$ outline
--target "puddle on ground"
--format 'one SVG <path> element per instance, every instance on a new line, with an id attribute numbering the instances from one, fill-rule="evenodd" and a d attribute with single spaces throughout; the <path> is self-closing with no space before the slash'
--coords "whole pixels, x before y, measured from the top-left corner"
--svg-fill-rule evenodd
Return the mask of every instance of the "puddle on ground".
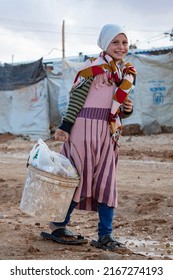
<path id="1" fill-rule="evenodd" d="M 156 258 L 166 258 L 173 259 L 173 241 L 161 241 L 145 240 L 129 239 L 121 238 L 120 241 L 125 244 L 126 244 L 127 248 L 134 252 L 135 253 L 144 255 L 149 257 Z"/>

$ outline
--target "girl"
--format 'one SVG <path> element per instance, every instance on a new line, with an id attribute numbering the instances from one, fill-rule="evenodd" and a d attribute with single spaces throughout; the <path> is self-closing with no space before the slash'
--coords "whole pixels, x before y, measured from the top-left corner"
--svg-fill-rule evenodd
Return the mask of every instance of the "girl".
<path id="1" fill-rule="evenodd" d="M 80 185 L 76 190 L 65 220 L 63 223 L 51 222 L 49 227 L 54 231 L 50 234 L 42 233 L 43 237 L 68 244 L 82 244 L 88 242 L 80 235 L 74 236 L 66 227 L 70 220 L 70 215 L 75 207 L 83 210 L 98 211 L 99 220 L 98 225 L 98 240 L 91 240 L 91 245 L 104 249 L 113 250 L 118 249 L 122 245 L 112 234 L 112 227 L 114 216 L 114 210 L 117 206 L 117 185 L 116 183 L 119 145 L 119 140 L 122 130 L 121 119 L 130 115 L 133 110 L 133 103 L 128 97 L 134 83 L 136 72 L 133 66 L 129 63 L 124 63 L 124 58 L 128 52 L 128 38 L 125 29 L 119 25 L 111 24 L 106 24 L 101 31 L 98 40 L 98 46 L 103 50 L 98 58 L 89 59 L 82 70 L 77 74 L 72 89 L 68 109 L 60 127 L 55 131 L 55 139 L 58 140 L 65 136 L 65 141 L 62 148 L 61 153 L 68 158 L 78 171 L 80 175 Z"/>

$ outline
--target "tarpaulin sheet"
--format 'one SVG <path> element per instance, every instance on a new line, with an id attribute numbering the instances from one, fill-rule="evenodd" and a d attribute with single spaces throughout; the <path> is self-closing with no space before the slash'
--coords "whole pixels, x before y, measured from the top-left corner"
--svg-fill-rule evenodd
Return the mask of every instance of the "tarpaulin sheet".
<path id="1" fill-rule="evenodd" d="M 17 89 L 31 85 L 38 82 L 46 77 L 46 73 L 43 67 L 42 60 L 42 58 L 32 63 L 22 64 L 17 65 L 5 64 L 4 66 L 0 66 L 0 91 L 11 90 Z"/>

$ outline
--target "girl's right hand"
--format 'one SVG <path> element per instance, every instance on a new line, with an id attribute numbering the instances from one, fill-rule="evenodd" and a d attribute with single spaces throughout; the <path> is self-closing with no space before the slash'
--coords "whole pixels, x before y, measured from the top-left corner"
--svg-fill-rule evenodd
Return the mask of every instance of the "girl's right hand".
<path id="1" fill-rule="evenodd" d="M 58 129 L 55 131 L 55 135 L 54 133 L 55 140 L 63 142 L 68 141 L 69 137 L 69 133 L 66 132 L 60 129 Z"/>

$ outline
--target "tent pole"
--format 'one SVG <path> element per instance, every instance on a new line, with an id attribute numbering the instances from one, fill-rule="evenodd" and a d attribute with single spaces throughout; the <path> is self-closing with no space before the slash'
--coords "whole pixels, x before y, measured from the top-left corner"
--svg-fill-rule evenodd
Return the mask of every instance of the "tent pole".
<path id="1" fill-rule="evenodd" d="M 63 20 L 62 29 L 62 58 L 65 58 L 65 20 Z"/>

